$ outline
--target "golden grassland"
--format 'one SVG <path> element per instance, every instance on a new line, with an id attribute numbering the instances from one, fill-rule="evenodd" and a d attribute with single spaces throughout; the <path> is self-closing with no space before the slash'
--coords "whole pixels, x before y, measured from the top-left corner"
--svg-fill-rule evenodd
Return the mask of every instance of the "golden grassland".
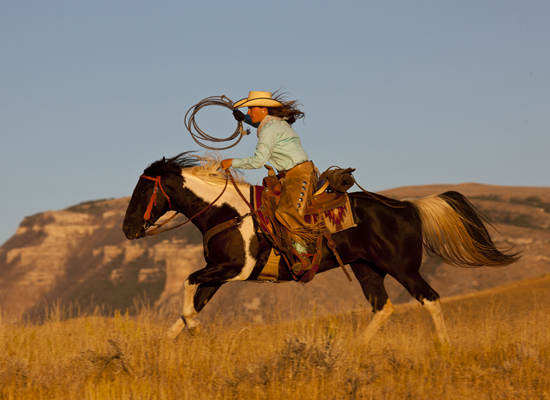
<path id="1" fill-rule="evenodd" d="M 118 313 L 107 317 L 100 312 L 77 312 L 57 306 L 50 309 L 44 323 L 23 321 L 13 324 L 0 324 L 0 399 L 355 399 L 527 399 L 550 398 L 550 314 L 548 294 L 550 277 L 543 277 L 488 291 L 478 295 L 443 300 L 452 345 L 448 348 L 438 345 L 432 320 L 418 304 L 397 306 L 395 314 L 367 346 L 358 339 L 372 317 L 369 312 L 344 313 L 327 317 L 316 317 L 313 311 L 296 321 L 254 325 L 239 321 L 210 323 L 199 335 L 192 336 L 185 332 L 175 341 L 166 339 L 163 335 L 171 322 L 159 318 L 151 308 L 142 305 L 136 316 Z"/>

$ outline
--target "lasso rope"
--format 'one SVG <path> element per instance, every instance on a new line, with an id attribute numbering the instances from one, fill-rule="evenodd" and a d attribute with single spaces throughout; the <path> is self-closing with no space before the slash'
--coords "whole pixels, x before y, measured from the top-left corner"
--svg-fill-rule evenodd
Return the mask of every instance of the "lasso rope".
<path id="1" fill-rule="evenodd" d="M 195 142 L 204 148 L 211 150 L 225 150 L 234 147 L 239 143 L 243 136 L 249 134 L 249 131 L 245 131 L 243 128 L 243 123 L 239 122 L 236 130 L 229 138 L 218 138 L 208 135 L 199 128 L 195 120 L 196 113 L 204 107 L 209 106 L 222 106 L 234 110 L 232 101 L 224 95 L 221 96 L 212 96 L 204 99 L 189 109 L 185 116 L 184 120 L 185 126 L 190 133 Z M 231 141 L 236 140 L 234 143 L 226 147 L 214 147 L 204 144 L 203 141 L 218 143 Z"/>

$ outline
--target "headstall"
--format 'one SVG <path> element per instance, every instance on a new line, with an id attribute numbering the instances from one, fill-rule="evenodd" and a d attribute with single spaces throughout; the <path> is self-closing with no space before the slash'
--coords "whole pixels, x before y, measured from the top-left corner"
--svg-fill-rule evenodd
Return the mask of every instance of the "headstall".
<path id="1" fill-rule="evenodd" d="M 155 182 L 154 190 L 144 216 L 144 220 L 148 221 L 150 220 L 152 208 L 157 205 L 157 195 L 159 187 L 166 198 L 171 209 L 171 204 L 169 196 L 165 192 L 162 187 L 161 181 L 161 177 L 160 175 L 155 178 L 150 177 L 145 175 L 142 175 L 139 177 L 150 180 Z"/>

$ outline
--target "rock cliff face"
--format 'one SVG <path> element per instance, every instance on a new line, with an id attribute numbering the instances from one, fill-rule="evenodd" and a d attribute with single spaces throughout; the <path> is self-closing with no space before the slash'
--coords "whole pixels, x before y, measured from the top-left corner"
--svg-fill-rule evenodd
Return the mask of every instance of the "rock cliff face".
<path id="1" fill-rule="evenodd" d="M 145 239 L 141 241 L 127 241 L 121 230 L 122 222 L 129 198 L 86 203 L 61 211 L 51 211 L 25 218 L 14 236 L 0 248 L 0 302 L 3 312 L 13 316 L 23 312 L 38 313 L 45 304 L 60 300 L 64 303 L 77 303 L 84 307 L 93 304 L 123 309 L 131 306 L 137 296 L 145 296 L 159 306 L 169 302 L 173 293 L 180 293 L 186 276 L 203 264 L 201 240 L 199 232 L 191 226 L 175 230 L 160 239 Z"/>
<path id="2" fill-rule="evenodd" d="M 123 235 L 121 227 L 128 200 L 124 198 L 83 203 L 62 211 L 50 211 L 25 218 L 16 233 L 0 249 L 0 307 L 6 321 L 23 314 L 40 315 L 46 306 L 58 301 L 83 307 L 94 305 L 115 309 L 132 309 L 137 298 L 145 298 L 162 313 L 177 319 L 181 307 L 183 283 L 190 273 L 204 266 L 201 234 L 191 224 L 152 238 L 129 241 Z M 466 269 L 452 267 L 426 257 L 421 272 L 442 296 L 458 295 L 550 273 L 550 188 L 508 188 L 484 185 L 468 184 L 400 188 L 382 193 L 393 198 L 420 197 L 453 189 L 464 194 L 493 219 L 500 233 L 492 231 L 496 244 L 505 248 L 515 244 L 515 250 L 524 251 L 524 256 L 519 262 L 508 267 L 495 269 L 488 268 Z M 237 282 L 224 285 L 204 310 L 202 319 L 241 317 L 256 322 L 296 317 L 314 308 L 319 314 L 344 310 L 369 308 L 356 281 L 349 283 L 339 268 L 319 275 L 305 286 L 296 283 L 268 284 Z M 411 301 L 410 295 L 392 278 L 387 278 L 388 292 L 395 303 Z"/>

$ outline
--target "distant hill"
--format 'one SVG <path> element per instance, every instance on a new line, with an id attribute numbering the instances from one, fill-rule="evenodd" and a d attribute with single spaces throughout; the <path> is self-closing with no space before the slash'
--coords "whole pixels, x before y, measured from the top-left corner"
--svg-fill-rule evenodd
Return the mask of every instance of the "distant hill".
<path id="1" fill-rule="evenodd" d="M 135 241 L 127 241 L 120 229 L 129 198 L 85 202 L 61 211 L 50 211 L 27 217 L 22 221 L 16 233 L 0 249 L 0 305 L 5 318 L 25 313 L 32 315 L 40 314 L 45 304 L 59 300 L 65 303 L 77 303 L 84 308 L 93 304 L 115 309 L 131 308 L 136 297 L 146 297 L 161 312 L 177 317 L 180 312 L 184 279 L 192 272 L 204 266 L 201 234 L 191 225 L 162 234 L 159 238 L 147 238 Z M 515 245 L 514 250 L 523 251 L 523 259 L 508 267 L 496 269 L 485 268 L 467 269 L 452 267 L 426 257 L 420 272 L 443 297 L 467 294 L 550 273 L 550 188 L 493 186 L 473 184 L 437 185 L 397 188 L 380 193 L 392 198 L 421 197 L 453 190 L 463 193 L 480 209 L 492 218 L 498 231 L 491 230 L 495 243 L 504 248 Z M 321 314 L 342 310 L 369 308 L 357 282 L 349 283 L 342 272 L 338 269 L 315 276 L 313 281 L 304 286 L 295 283 L 267 284 L 239 282 L 223 286 L 202 313 L 202 319 L 211 319 L 220 311 L 225 318 L 240 315 L 255 321 L 292 318 L 313 307 Z M 397 282 L 388 277 L 387 286 L 393 303 L 406 303 L 412 299 Z"/>
<path id="2" fill-rule="evenodd" d="M 464 307 L 477 307 L 481 304 L 494 303 L 496 308 L 501 303 L 507 303 L 507 309 L 511 312 L 516 313 L 534 310 L 538 307 L 546 307 L 549 301 L 547 295 L 550 291 L 550 273 L 542 276 L 510 283 L 489 289 L 464 295 L 450 297 L 445 299 L 445 308 Z"/>

